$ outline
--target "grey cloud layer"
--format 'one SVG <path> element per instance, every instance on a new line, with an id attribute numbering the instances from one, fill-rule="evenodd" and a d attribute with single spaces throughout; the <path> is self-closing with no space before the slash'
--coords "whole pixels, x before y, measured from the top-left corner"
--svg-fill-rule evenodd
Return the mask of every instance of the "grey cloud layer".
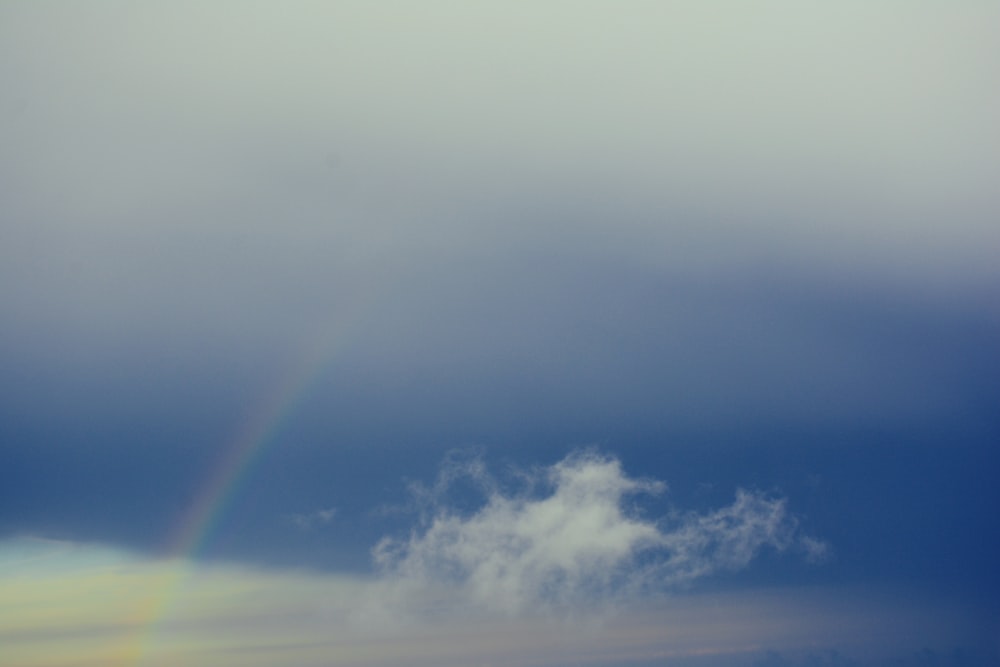
<path id="1" fill-rule="evenodd" d="M 9 97 L 2 168 L 12 179 L 6 205 L 64 231 L 83 221 L 95 231 L 154 238 L 217 229 L 281 239 L 301 226 L 336 226 L 351 243 L 415 251 L 406 241 L 468 244 L 482 241 L 482 210 L 459 210 L 460 225 L 442 224 L 441 208 L 495 194 L 602 188 L 655 213 L 651 225 L 616 217 L 596 224 L 601 231 L 612 225 L 630 255 L 661 257 L 678 237 L 675 216 L 693 211 L 733 221 L 727 229 L 750 244 L 844 262 L 874 252 L 864 263 L 961 272 L 983 238 L 998 240 L 989 222 L 998 207 L 993 181 L 999 149 L 992 122 L 1000 107 L 991 82 L 1000 54 L 984 28 L 996 15 L 988 4 L 844 4 L 834 8 L 779 1 L 748 9 L 717 9 L 698 3 L 540 3 L 529 8 L 495 4 L 376 8 L 363 3 L 259 5 L 232 3 L 135 7 L 113 3 L 56 9 L 14 2 L 3 8 L 8 56 L 0 73 Z M 507 232 L 517 237 L 539 221 L 506 221 Z"/>
<path id="2" fill-rule="evenodd" d="M 540 3 L 527 8 L 498 4 L 373 7 L 368 3 L 253 5 L 240 3 L 135 5 L 114 2 L 66 7 L 7 2 L 2 10 L 4 108 L 0 160 L 5 218 L 0 300 L 27 332 L 45 328 L 68 343 L 114 338 L 242 339 L 250 350 L 353 315 L 357 303 L 397 303 L 415 296 L 398 285 L 425 279 L 427 266 L 459 271 L 491 253 L 510 257 L 531 248 L 555 266 L 570 264 L 583 273 L 594 256 L 617 268 L 698 276 L 713 272 L 739 282 L 748 268 L 775 265 L 901 283 L 909 290 L 989 284 L 995 273 L 998 143 L 993 121 L 1000 109 L 992 82 L 1000 52 L 983 27 L 998 17 L 988 4 L 845 3 L 835 8 L 776 1 L 751 9 L 716 9 L 701 3 Z M 481 277 L 520 289 L 516 264 Z M 436 291 L 417 304 L 426 308 L 448 292 Z"/>
<path id="3" fill-rule="evenodd" d="M 3 222 L 0 232 L 0 385 L 5 421 L 74 414 L 104 436 L 136 413 L 145 433 L 204 418 L 205 406 L 253 404 L 300 358 L 333 367 L 314 388 L 315 432 L 337 441 L 377 431 L 383 440 L 410 443 L 419 430 L 450 429 L 438 442 L 503 441 L 502 429 L 571 424 L 573 443 L 685 422 L 728 426 L 754 419 L 895 423 L 937 418 L 987 421 L 980 397 L 995 389 L 997 198 L 997 42 L 986 28 L 1000 20 L 989 3 L 839 3 L 837 7 L 776 0 L 749 9 L 694 2 L 424 4 L 389 9 L 369 3 L 91 3 L 64 6 L 9 1 L 0 8 L 0 194 Z M 316 340 L 331 352 L 310 358 Z"/>

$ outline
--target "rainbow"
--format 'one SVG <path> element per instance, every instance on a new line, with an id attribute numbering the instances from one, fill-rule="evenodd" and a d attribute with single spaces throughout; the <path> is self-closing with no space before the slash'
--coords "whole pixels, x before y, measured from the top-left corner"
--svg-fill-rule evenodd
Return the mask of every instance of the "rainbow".
<path id="1" fill-rule="evenodd" d="M 206 478 L 205 482 L 179 521 L 167 542 L 166 553 L 172 556 L 192 557 L 202 548 L 239 493 L 243 483 L 268 444 L 326 365 L 324 355 L 313 352 L 291 368 L 259 406 L 251 412 L 250 418 L 241 427 Z"/>
<path id="2" fill-rule="evenodd" d="M 157 569 L 148 589 L 123 623 L 128 635 L 114 652 L 116 657 L 113 664 L 119 667 L 138 667 L 146 661 L 156 637 L 158 627 L 169 615 L 171 605 L 189 574 L 196 555 L 208 540 L 241 490 L 244 481 L 283 424 L 322 374 L 329 369 L 332 362 L 344 349 L 358 323 L 357 313 L 346 324 L 317 338 L 313 344 L 305 346 L 297 363 L 290 364 L 283 375 L 236 433 L 211 471 L 170 535 L 163 551 L 166 557 L 165 567 Z"/>

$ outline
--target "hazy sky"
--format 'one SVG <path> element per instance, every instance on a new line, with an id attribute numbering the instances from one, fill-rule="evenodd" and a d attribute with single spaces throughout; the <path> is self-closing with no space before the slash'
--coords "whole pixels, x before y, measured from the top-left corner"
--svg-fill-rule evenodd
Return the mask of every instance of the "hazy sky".
<path id="1" fill-rule="evenodd" d="M 1000 503 L 1000 186 L 1000 5 L 986 1 L 676 2 L 14 2 L 0 4 L 0 664 L 18 667 L 295 665 L 668 665 L 697 666 L 997 665 L 1000 661 L 1000 543 L 995 516 Z"/>

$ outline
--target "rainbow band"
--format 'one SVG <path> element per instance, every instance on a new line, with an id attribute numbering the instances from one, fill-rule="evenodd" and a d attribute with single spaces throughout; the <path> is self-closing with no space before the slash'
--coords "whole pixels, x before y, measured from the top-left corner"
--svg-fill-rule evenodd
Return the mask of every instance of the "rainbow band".
<path id="1" fill-rule="evenodd" d="M 222 455 L 170 536 L 165 551 L 172 563 L 152 582 L 150 590 L 124 622 L 131 630 L 126 640 L 115 653 L 118 657 L 114 664 L 120 667 L 138 667 L 146 662 L 157 633 L 157 628 L 168 615 L 177 592 L 187 578 L 193 558 L 203 546 L 233 503 L 249 473 L 284 422 L 335 358 L 347 348 L 345 344 L 360 322 L 360 310 L 355 307 L 353 315 L 335 330 L 319 337 L 314 344 L 308 346 L 298 363 L 292 365 L 276 386 L 243 426 Z"/>
<path id="2" fill-rule="evenodd" d="M 232 505 L 249 473 L 294 407 L 313 384 L 324 364 L 322 358 L 310 354 L 306 361 L 286 375 L 263 403 L 256 409 L 218 461 L 187 510 L 178 522 L 167 544 L 166 553 L 171 556 L 193 557 L 206 543 L 208 538 Z"/>

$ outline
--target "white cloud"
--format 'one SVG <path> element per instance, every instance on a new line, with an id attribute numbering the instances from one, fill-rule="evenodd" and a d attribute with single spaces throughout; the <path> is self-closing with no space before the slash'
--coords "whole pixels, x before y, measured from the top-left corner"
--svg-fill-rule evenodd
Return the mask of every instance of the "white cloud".
<path id="1" fill-rule="evenodd" d="M 293 524 L 299 528 L 305 530 L 309 529 L 316 525 L 328 524 L 333 520 L 337 512 L 337 508 L 331 507 L 326 509 L 322 509 L 306 514 L 294 514 L 290 517 Z"/>
<path id="2" fill-rule="evenodd" d="M 450 586 L 471 605 L 509 614 L 540 610 L 574 611 L 602 603 L 614 603 L 633 595 L 659 592 L 682 586 L 719 571 L 743 569 L 765 546 L 780 551 L 801 541 L 809 554 L 824 548 L 818 540 L 798 537 L 796 519 L 787 512 L 785 500 L 741 489 L 732 505 L 709 513 L 679 512 L 658 522 L 626 508 L 626 498 L 662 493 L 666 487 L 662 482 L 628 477 L 617 459 L 590 451 L 576 453 L 535 475 L 527 475 L 527 490 L 506 492 L 488 476 L 480 461 L 448 464 L 432 489 L 417 488 L 417 499 L 433 512 L 405 539 L 384 538 L 373 550 L 375 562 L 388 581 L 418 590 L 431 586 Z M 451 486 L 464 477 L 482 488 L 486 503 L 471 513 L 458 512 L 442 500 Z M 532 493 L 542 486 L 545 494 Z"/>
<path id="3" fill-rule="evenodd" d="M 818 563 L 823 562 L 832 557 L 832 551 L 829 544 L 811 537 L 805 536 L 799 539 L 799 544 L 809 562 Z"/>

